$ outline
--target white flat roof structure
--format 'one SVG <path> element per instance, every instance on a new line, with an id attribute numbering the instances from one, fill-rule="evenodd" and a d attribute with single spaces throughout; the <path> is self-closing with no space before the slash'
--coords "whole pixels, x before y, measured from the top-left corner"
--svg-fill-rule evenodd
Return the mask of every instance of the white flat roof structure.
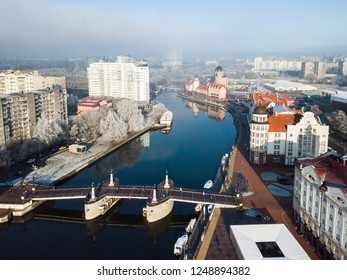
<path id="1" fill-rule="evenodd" d="M 316 91 L 317 89 L 317 87 L 301 83 L 289 81 L 287 80 L 279 80 L 274 83 L 265 83 L 264 86 L 272 91 L 282 92 L 286 92 L 305 91 Z"/>
<path id="2" fill-rule="evenodd" d="M 250 260 L 309 260 L 309 257 L 284 224 L 254 224 L 250 225 L 230 225 L 231 233 L 232 242 L 238 254 L 241 259 Z"/>

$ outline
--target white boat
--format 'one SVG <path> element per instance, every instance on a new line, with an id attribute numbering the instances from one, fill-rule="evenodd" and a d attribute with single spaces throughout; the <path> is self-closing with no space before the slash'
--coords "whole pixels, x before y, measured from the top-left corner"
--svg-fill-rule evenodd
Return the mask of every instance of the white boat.
<path id="1" fill-rule="evenodd" d="M 200 203 L 195 206 L 195 211 L 198 213 L 202 211 L 203 205 L 204 204 Z"/>
<path id="2" fill-rule="evenodd" d="M 173 121 L 173 113 L 170 111 L 166 111 L 162 116 L 160 119 L 160 125 L 166 125 L 167 127 L 171 126 L 171 125 Z"/>
<path id="3" fill-rule="evenodd" d="M 192 218 L 194 219 L 191 219 L 189 223 L 186 227 L 186 232 L 188 233 L 192 233 L 194 226 L 196 222 L 196 218 Z"/>
<path id="4" fill-rule="evenodd" d="M 203 188 L 205 189 L 203 190 L 207 190 L 210 189 L 213 185 L 213 181 L 212 180 L 208 180 L 205 184 Z"/>
<path id="5" fill-rule="evenodd" d="M 180 237 L 178 238 L 174 246 L 174 254 L 178 256 L 182 254 L 184 248 L 188 240 L 188 235 L 189 234 L 185 233 Z"/>

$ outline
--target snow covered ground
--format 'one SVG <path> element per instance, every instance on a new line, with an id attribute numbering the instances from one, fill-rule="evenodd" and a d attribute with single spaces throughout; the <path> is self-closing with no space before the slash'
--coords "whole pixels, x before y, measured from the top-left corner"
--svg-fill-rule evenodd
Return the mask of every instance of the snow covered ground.
<path id="1" fill-rule="evenodd" d="M 81 170 L 97 160 L 107 154 L 111 151 L 125 143 L 129 139 L 126 139 L 116 144 L 111 142 L 97 142 L 86 152 L 82 154 L 78 154 L 72 153 L 66 150 L 54 156 L 47 159 L 44 166 L 38 169 L 33 171 L 27 175 L 25 179 L 31 181 L 35 181 L 36 183 L 47 184 L 52 184 L 56 181 L 61 179 L 68 175 L 71 175 Z M 143 133 L 143 130 L 136 134 L 133 138 L 137 137 Z"/>

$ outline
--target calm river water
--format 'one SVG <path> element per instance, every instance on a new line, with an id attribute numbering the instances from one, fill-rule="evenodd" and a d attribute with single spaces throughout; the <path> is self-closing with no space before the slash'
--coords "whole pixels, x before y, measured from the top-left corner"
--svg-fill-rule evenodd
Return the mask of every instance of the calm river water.
<path id="1" fill-rule="evenodd" d="M 183 233 L 185 226 L 194 214 L 194 205 L 176 203 L 172 215 L 155 224 L 147 224 L 142 215 L 142 209 L 145 205 L 145 200 L 124 200 L 111 210 L 106 217 L 87 222 L 82 219 L 84 200 L 72 200 L 68 201 L 59 201 L 45 205 L 35 213 L 34 217 L 23 223 L 14 223 L 0 228 L 0 259 L 141 259 L 174 259 L 173 246 L 178 237 Z M 130 143 L 91 166 L 64 183 L 67 186 L 86 185 L 107 180 L 111 168 L 122 185 L 153 185 L 164 181 L 166 169 L 177 187 L 200 189 L 208 179 L 215 179 L 222 155 L 230 151 L 236 136 L 236 129 L 231 115 L 219 109 L 190 103 L 178 97 L 176 92 L 165 92 L 156 98 L 174 113 L 174 123 L 170 134 L 151 132 Z"/>

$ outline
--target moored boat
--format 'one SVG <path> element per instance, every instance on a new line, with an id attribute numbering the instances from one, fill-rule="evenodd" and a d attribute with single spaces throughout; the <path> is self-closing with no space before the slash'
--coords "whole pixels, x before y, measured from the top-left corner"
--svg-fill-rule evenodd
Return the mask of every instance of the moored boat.
<path id="1" fill-rule="evenodd" d="M 196 222 L 196 218 L 192 218 L 194 219 L 191 219 L 189 223 L 186 227 L 186 232 L 188 233 L 192 233 L 194 226 Z"/>
<path id="2" fill-rule="evenodd" d="M 188 235 L 189 234 L 185 233 L 180 237 L 178 238 L 174 246 L 174 251 L 173 251 L 176 256 L 180 256 L 183 252 L 185 246 L 188 240 Z"/>
<path id="3" fill-rule="evenodd" d="M 208 180 L 205 184 L 203 188 L 205 190 L 210 190 L 208 189 L 212 188 L 213 184 L 213 181 L 212 180 Z"/>

